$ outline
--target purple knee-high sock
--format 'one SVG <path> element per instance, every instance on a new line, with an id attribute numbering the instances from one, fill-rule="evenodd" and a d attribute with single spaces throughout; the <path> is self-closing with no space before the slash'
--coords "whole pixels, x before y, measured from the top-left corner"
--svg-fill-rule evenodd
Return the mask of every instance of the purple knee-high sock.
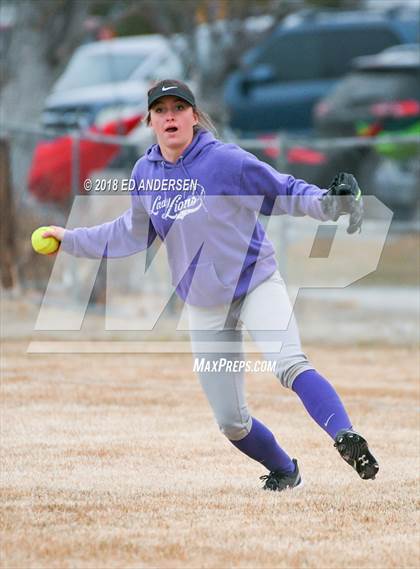
<path id="1" fill-rule="evenodd" d="M 299 397 L 310 415 L 317 423 L 324 430 L 334 439 L 340 429 L 350 429 L 352 424 L 342 403 L 338 395 L 332 385 L 315 370 L 306 370 L 297 376 L 293 382 L 292 389 Z"/>
<path id="2" fill-rule="evenodd" d="M 271 431 L 263 424 L 256 419 L 252 417 L 252 426 L 250 432 L 243 439 L 235 441 L 230 441 L 234 446 L 251 458 L 261 463 L 270 471 L 279 470 L 286 473 L 294 471 L 294 465 L 291 459 L 284 450 L 280 447 Z"/>

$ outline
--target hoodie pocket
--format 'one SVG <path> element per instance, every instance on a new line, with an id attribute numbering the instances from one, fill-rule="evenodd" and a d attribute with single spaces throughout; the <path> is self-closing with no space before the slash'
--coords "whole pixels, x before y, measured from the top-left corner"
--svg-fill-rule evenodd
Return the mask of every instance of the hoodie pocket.
<path id="1" fill-rule="evenodd" d="M 218 276 L 213 262 L 208 262 L 204 263 L 200 263 L 195 266 L 195 270 L 191 269 L 187 272 L 178 284 L 177 279 L 173 279 L 172 284 L 177 287 L 178 294 L 189 304 L 200 306 L 213 306 L 230 303 L 234 293 L 235 286 L 229 285 L 225 285 Z"/>

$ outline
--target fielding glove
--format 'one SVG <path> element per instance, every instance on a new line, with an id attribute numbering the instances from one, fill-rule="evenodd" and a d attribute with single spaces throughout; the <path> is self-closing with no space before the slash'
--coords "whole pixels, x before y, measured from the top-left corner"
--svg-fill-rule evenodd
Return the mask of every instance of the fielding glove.
<path id="1" fill-rule="evenodd" d="M 359 230 L 360 233 L 363 217 L 363 203 L 362 194 L 354 175 L 347 173 L 341 172 L 335 176 L 328 189 L 324 195 L 321 203 L 324 213 L 330 217 L 333 221 L 337 221 L 341 214 L 350 214 L 349 222 L 347 233 L 351 234 Z"/>

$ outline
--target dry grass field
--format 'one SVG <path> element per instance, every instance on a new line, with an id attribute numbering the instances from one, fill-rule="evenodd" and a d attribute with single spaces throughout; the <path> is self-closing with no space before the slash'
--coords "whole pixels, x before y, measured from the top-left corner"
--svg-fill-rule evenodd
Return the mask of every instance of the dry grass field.
<path id="1" fill-rule="evenodd" d="M 327 435 L 312 422 L 294 394 L 281 388 L 273 376 L 262 374 L 249 375 L 247 382 L 251 411 L 270 426 L 286 449 L 299 460 L 306 486 L 298 492 L 266 493 L 259 489 L 263 468 L 240 454 L 219 433 L 192 369 L 191 355 L 26 355 L 27 342 L 17 341 L 3 344 L 2 397 L 2 516 L 1 565 L 5 568 L 322 568 L 416 568 L 420 566 L 418 519 L 419 486 L 418 351 L 414 348 L 374 347 L 337 348 L 305 346 L 313 362 L 334 383 L 348 407 L 356 428 L 367 435 L 382 468 L 376 481 L 364 481 L 339 457 Z"/>

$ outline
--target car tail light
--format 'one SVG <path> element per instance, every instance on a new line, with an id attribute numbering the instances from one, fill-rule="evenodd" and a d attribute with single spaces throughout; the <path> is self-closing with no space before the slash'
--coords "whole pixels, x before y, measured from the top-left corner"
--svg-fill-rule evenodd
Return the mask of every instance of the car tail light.
<path id="1" fill-rule="evenodd" d="M 412 99 L 411 100 L 395 101 L 389 101 L 376 103 L 369 108 L 373 116 L 380 118 L 389 117 L 394 117 L 398 118 L 403 117 L 416 116 L 420 115 L 420 101 Z"/>

